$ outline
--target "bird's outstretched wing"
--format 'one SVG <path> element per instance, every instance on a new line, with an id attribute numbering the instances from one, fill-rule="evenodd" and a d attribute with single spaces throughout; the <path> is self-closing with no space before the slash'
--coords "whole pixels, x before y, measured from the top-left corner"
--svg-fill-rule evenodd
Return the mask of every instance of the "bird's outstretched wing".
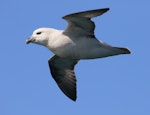
<path id="1" fill-rule="evenodd" d="M 104 13 L 110 9 L 108 8 L 103 8 L 105 9 L 90 10 L 88 11 L 75 13 L 67 15 L 63 17 L 62 18 L 66 20 L 67 20 L 68 24 L 68 26 L 64 32 L 64 34 L 68 34 L 68 35 L 73 33 L 75 35 L 80 35 L 80 37 L 83 33 L 83 36 L 91 35 L 91 36 L 93 35 L 94 37 L 94 33 L 95 25 L 93 21 L 91 21 L 91 18 L 102 15 Z"/>
<path id="2" fill-rule="evenodd" d="M 52 76 L 58 85 L 59 87 L 63 92 L 63 93 L 71 99 L 75 101 L 76 99 L 76 79 L 74 71 L 74 67 L 76 63 L 77 65 L 78 60 L 63 58 L 59 57 L 55 55 L 50 59 L 48 60 L 50 61 L 48 61 L 50 69 Z"/>

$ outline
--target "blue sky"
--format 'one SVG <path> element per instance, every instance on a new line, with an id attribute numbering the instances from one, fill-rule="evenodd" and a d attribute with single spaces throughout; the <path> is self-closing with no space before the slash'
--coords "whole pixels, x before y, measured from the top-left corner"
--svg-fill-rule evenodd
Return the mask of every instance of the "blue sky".
<path id="1" fill-rule="evenodd" d="M 111 1 L 101 0 L 78 0 L 74 1 L 64 0 L 44 0 L 40 1 L 34 0 L 28 0 L 24 1 L 16 0 L 11 1 L 6 0 L 2 0 L 0 6 L 0 26 L 1 43 L 0 48 L 0 115 L 70 115 L 78 115 L 82 114 L 87 115 L 150 115 L 150 55 L 149 51 L 150 35 L 150 12 L 150 1 L 146 0 L 128 0 L 124 1 L 116 0 Z M 61 17 L 68 14 L 80 11 L 102 8 L 106 8 L 109 7 L 110 11 L 100 17 L 94 18 L 96 25 L 95 35 L 100 39 L 112 45 L 117 46 L 127 47 L 132 51 L 132 55 L 123 55 L 100 59 L 79 61 L 75 69 L 77 80 L 77 95 L 78 97 L 76 103 L 67 98 L 59 89 L 50 74 L 47 61 L 53 54 L 44 47 L 32 44 L 28 45 L 25 44 L 25 40 L 32 34 L 32 31 L 40 27 L 48 27 L 60 29 L 65 29 L 67 24 Z"/>

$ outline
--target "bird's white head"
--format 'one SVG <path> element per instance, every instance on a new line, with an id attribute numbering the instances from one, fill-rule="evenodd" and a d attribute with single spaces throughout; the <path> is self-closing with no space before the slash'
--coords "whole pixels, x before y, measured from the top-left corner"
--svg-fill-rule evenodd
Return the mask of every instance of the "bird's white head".
<path id="1" fill-rule="evenodd" d="M 50 34 L 51 34 L 55 31 L 57 30 L 50 28 L 40 28 L 35 30 L 30 38 L 26 40 L 26 44 L 33 43 L 46 46 L 48 42 Z"/>

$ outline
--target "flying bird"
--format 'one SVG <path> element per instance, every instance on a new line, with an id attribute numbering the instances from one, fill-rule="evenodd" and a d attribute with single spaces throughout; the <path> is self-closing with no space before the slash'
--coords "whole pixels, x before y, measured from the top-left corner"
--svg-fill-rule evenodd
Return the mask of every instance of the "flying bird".
<path id="1" fill-rule="evenodd" d="M 109 10 L 109 8 L 104 8 L 102 9 L 90 10 L 88 11 L 80 12 L 67 15 L 63 17 L 62 18 L 66 20 L 68 23 L 67 29 L 63 30 L 59 30 L 51 28 L 40 28 L 35 30 L 30 38 L 26 40 L 26 44 L 33 43 L 38 44 L 44 46 L 54 53 L 55 55 L 51 58 L 48 61 L 49 66 L 52 77 L 53 77 L 57 84 L 64 94 L 74 101 L 75 101 L 77 97 L 76 84 L 76 78 L 74 70 L 75 65 L 82 59 L 91 59 L 100 58 L 117 55 L 124 54 L 130 54 L 130 50 L 126 48 L 116 47 L 109 45 L 102 41 L 97 39 L 94 34 L 95 27 L 95 23 L 90 19 L 101 15 Z"/>

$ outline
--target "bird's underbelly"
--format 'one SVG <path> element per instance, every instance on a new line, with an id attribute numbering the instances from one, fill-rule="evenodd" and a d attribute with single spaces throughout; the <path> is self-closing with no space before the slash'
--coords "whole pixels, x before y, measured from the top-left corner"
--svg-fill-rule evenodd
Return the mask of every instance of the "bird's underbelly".
<path id="1" fill-rule="evenodd" d="M 78 59 L 92 59 L 96 58 L 105 57 L 105 54 L 102 52 L 107 52 L 103 50 L 105 50 L 100 42 L 91 40 L 92 41 L 83 41 L 79 40 L 81 41 L 74 43 L 76 42 L 71 42 L 63 44 L 60 45 L 60 46 L 53 49 L 51 51 L 58 56 L 67 58 Z"/>
<path id="2" fill-rule="evenodd" d="M 53 42 L 49 43 L 52 45 L 47 47 L 49 48 L 47 49 L 49 49 L 56 55 L 62 57 L 76 59 L 90 59 L 99 58 L 115 55 L 119 53 L 117 52 L 116 54 L 116 50 L 119 50 L 106 44 L 101 41 L 96 40 L 98 39 L 92 38 L 82 38 L 70 39 L 69 37 L 65 37 L 62 39 L 58 39 Z"/>

